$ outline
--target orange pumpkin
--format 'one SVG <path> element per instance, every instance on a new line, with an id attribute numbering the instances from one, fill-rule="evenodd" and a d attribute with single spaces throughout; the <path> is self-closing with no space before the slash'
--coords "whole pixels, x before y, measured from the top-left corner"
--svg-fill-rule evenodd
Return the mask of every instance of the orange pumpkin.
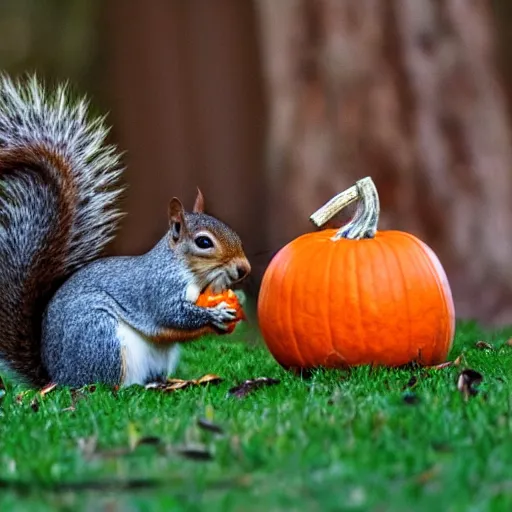
<path id="1" fill-rule="evenodd" d="M 272 260 L 263 277 L 258 303 L 258 318 L 264 340 L 275 359 L 285 367 L 303 368 L 322 367 L 342 367 L 362 364 L 401 365 L 414 361 L 425 366 L 444 362 L 453 342 L 455 317 L 451 291 L 444 271 L 437 257 L 427 245 L 411 234 L 399 231 L 377 231 L 379 203 L 375 186 L 370 178 L 365 178 L 318 210 L 311 218 L 318 226 L 323 224 L 349 203 L 359 199 L 359 207 L 352 221 L 339 230 L 327 229 L 302 235 L 281 249 Z"/>
<path id="2" fill-rule="evenodd" d="M 234 330 L 238 322 L 245 319 L 245 314 L 236 294 L 230 289 L 218 294 L 213 294 L 210 289 L 207 289 L 200 294 L 195 304 L 202 307 L 213 307 L 222 302 L 226 302 L 231 308 L 236 309 L 237 313 L 235 320 L 228 324 L 228 328 L 225 332 L 230 334 Z"/>

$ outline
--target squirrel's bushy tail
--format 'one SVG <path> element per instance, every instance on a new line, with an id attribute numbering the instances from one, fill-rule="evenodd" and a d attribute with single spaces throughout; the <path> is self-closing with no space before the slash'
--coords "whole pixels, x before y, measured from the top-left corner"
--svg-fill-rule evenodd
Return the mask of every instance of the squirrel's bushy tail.
<path id="1" fill-rule="evenodd" d="M 0 361 L 32 384 L 43 384 L 47 378 L 40 357 L 40 335 L 43 312 L 54 291 L 72 272 L 98 256 L 112 237 L 120 215 L 114 204 L 122 189 L 116 185 L 121 171 L 117 149 L 105 142 L 108 131 L 102 118 L 88 120 L 85 100 L 70 102 L 65 85 L 49 93 L 35 77 L 16 82 L 5 76 L 0 76 Z"/>

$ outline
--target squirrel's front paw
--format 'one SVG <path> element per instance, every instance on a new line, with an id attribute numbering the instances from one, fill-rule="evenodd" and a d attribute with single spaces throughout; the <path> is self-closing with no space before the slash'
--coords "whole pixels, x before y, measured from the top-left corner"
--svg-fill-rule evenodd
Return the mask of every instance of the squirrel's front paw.
<path id="1" fill-rule="evenodd" d="M 235 320 L 237 315 L 237 310 L 232 308 L 225 302 L 222 302 L 214 307 L 208 308 L 210 312 L 211 316 L 211 322 L 214 326 L 220 330 L 225 331 L 229 329 L 229 324 Z"/>

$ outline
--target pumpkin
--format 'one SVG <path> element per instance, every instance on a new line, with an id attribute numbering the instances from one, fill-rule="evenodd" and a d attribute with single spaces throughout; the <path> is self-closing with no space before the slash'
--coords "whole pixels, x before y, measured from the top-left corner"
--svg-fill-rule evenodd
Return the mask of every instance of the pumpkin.
<path id="1" fill-rule="evenodd" d="M 229 323 L 225 332 L 230 334 L 234 330 L 238 322 L 245 319 L 245 314 L 236 294 L 235 294 L 233 290 L 229 289 L 221 293 L 215 294 L 208 288 L 200 294 L 195 304 L 202 307 L 213 307 L 225 301 L 229 307 L 235 309 L 237 312 L 235 319 Z"/>
<path id="2" fill-rule="evenodd" d="M 351 202 L 360 201 L 352 222 L 339 229 L 325 229 L 300 236 L 281 249 L 271 261 L 263 276 L 257 306 L 260 329 L 269 351 L 280 364 L 288 368 L 340 367 L 365 364 L 397 366 L 413 362 L 424 365 L 438 364 L 445 361 L 453 342 L 455 323 L 454 307 L 449 283 L 440 261 L 428 246 L 412 234 L 400 231 L 378 231 L 379 203 L 377 192 L 371 178 L 365 178 L 334 198 L 310 217 L 320 227 Z"/>

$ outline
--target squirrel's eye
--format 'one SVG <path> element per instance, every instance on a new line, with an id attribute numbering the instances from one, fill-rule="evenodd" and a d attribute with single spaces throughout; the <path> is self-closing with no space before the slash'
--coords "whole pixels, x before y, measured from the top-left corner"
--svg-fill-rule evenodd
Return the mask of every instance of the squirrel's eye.
<path id="1" fill-rule="evenodd" d="M 200 236 L 195 239 L 195 244 L 201 249 L 208 249 L 213 247 L 213 242 L 209 237 L 205 236 Z"/>

